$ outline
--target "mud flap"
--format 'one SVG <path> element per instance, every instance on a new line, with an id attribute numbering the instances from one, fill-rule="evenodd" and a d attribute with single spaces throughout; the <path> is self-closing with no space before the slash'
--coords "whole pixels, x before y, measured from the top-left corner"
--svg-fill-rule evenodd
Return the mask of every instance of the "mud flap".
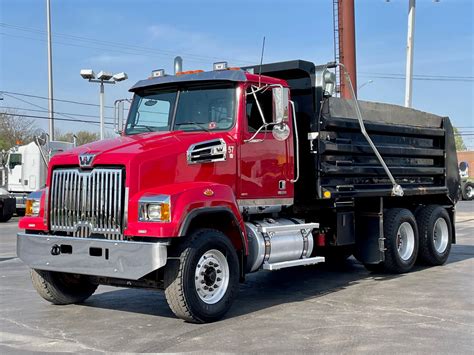
<path id="1" fill-rule="evenodd" d="M 359 261 L 365 264 L 377 264 L 382 261 L 384 261 L 384 241 L 385 239 L 383 233 L 383 201 L 381 198 L 378 204 L 378 211 L 363 211 L 356 214 L 355 232 L 356 246 L 354 255 Z"/>

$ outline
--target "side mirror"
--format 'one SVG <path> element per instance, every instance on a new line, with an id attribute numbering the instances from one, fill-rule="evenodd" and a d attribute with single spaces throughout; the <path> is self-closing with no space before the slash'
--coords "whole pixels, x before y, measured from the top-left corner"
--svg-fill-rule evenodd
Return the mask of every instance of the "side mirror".
<path id="1" fill-rule="evenodd" d="M 279 124 L 283 122 L 287 122 L 289 117 L 289 97 L 288 99 L 289 92 L 288 88 L 275 87 L 272 89 L 273 105 L 273 123 Z"/>

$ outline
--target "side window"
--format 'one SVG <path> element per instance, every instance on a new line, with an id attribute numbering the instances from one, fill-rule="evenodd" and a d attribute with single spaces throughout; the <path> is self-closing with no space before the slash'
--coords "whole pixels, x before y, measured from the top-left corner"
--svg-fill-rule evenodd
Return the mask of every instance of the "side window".
<path id="1" fill-rule="evenodd" d="M 9 157 L 9 169 L 13 169 L 15 166 L 23 164 L 22 163 L 22 155 L 18 153 L 11 153 Z"/>
<path id="2" fill-rule="evenodd" d="M 263 124 L 262 118 L 259 111 L 257 104 L 253 95 L 246 95 L 246 112 L 247 116 L 248 128 L 249 132 L 256 132 Z M 272 90 L 265 90 L 267 91 L 255 93 L 256 95 L 266 121 L 268 123 L 272 122 L 273 113 L 272 94 Z M 262 129 L 261 132 L 267 131 L 271 131 L 271 125 L 265 128 L 267 129 Z"/>

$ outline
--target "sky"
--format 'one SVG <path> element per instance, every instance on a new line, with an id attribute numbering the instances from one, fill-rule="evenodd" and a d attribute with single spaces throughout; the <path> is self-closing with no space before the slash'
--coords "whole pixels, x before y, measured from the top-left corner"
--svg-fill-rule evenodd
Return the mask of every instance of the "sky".
<path id="1" fill-rule="evenodd" d="M 58 118 L 98 121 L 98 85 L 87 82 L 79 76 L 80 69 L 89 68 L 95 71 L 127 72 L 129 80 L 105 87 L 106 105 L 106 122 L 112 123 L 114 100 L 132 97 L 128 90 L 136 81 L 149 77 L 152 70 L 163 68 L 172 74 L 174 56 L 182 56 L 185 70 L 211 70 L 213 61 L 226 60 L 232 66 L 256 65 L 260 60 L 262 37 L 266 37 L 264 63 L 302 58 L 320 64 L 334 60 L 332 0 L 239 0 L 162 1 L 156 0 L 51 0 L 53 44 L 53 74 L 55 109 Z M 450 117 L 454 125 L 459 127 L 469 148 L 474 149 L 474 1 L 470 0 L 417 0 L 415 33 L 413 107 L 425 111 Z M 15 108 L 17 112 L 25 115 L 47 117 L 47 100 L 23 95 L 47 97 L 46 0 L 0 0 L 0 90 L 5 92 L 0 98 L 0 108 Z M 404 105 L 408 0 L 356 0 L 356 41 L 359 99 Z M 56 121 L 56 127 L 63 132 L 83 130 L 98 131 L 99 125 L 81 122 Z M 34 117 L 37 127 L 47 130 L 48 121 Z M 84 105 L 59 100 L 73 101 L 90 104 Z M 108 125 L 108 131 L 112 134 L 112 126 Z"/>

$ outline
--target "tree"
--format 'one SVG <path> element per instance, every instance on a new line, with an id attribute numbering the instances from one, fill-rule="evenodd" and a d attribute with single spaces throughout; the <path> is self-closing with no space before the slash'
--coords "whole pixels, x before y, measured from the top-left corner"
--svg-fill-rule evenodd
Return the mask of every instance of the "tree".
<path id="1" fill-rule="evenodd" d="M 93 142 L 99 140 L 100 137 L 98 133 L 86 131 L 79 131 L 75 133 L 70 132 L 64 133 L 57 132 L 56 135 L 55 139 L 59 141 L 73 142 L 74 140 L 74 135 L 76 136 L 77 140 L 77 146 L 82 145 Z"/>
<path id="2" fill-rule="evenodd" d="M 15 111 L 3 110 L 0 114 L 0 150 L 7 150 L 18 144 L 26 144 L 32 142 L 38 130 L 33 120 L 18 115 Z"/>
<path id="3" fill-rule="evenodd" d="M 460 134 L 458 129 L 455 126 L 454 128 L 455 140 L 456 150 L 459 151 L 463 151 L 467 150 L 466 146 L 463 140 L 463 138 Z"/>

